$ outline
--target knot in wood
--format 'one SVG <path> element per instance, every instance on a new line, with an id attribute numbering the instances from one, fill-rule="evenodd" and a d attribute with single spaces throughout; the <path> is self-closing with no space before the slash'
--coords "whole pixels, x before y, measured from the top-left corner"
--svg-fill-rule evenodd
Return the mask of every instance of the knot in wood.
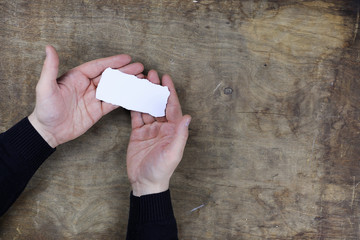
<path id="1" fill-rule="evenodd" d="M 227 95 L 229 95 L 233 93 L 233 89 L 230 87 L 226 87 L 224 90 L 224 94 Z"/>

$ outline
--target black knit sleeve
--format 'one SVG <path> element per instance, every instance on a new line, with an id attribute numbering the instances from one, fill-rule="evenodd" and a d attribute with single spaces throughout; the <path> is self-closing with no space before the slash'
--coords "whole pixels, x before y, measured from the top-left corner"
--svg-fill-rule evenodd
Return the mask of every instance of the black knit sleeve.
<path id="1" fill-rule="evenodd" d="M 152 239 L 173 240 L 177 240 L 177 228 L 172 206 L 171 201 L 170 191 L 168 190 L 161 193 L 146 195 L 139 197 L 135 197 L 131 192 L 130 199 L 130 208 L 128 225 L 127 236 L 127 240 L 148 240 Z"/>
<path id="2" fill-rule="evenodd" d="M 0 216 L 4 214 L 7 210 L 15 201 L 24 189 L 30 179 L 39 167 L 54 151 L 34 128 L 29 121 L 28 118 L 24 118 L 24 119 L 8 130 L 0 135 Z"/>

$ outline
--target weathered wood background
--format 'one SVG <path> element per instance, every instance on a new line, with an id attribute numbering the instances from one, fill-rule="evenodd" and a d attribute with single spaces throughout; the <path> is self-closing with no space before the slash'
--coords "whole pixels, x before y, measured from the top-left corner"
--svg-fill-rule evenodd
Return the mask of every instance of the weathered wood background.
<path id="1" fill-rule="evenodd" d="M 173 76 L 185 112 L 193 116 L 189 140 L 183 160 L 174 175 L 171 184 L 174 207 L 181 239 L 360 239 L 360 134 L 360 42 L 358 34 L 359 12 L 359 1 L 334 0 L 330 1 L 310 1 L 250 0 L 246 1 L 184 0 L 161 0 L 53 1 L 1 0 L 0 6 L 0 130 L 4 131 L 32 111 L 35 99 L 34 90 L 41 71 L 45 44 L 53 44 L 60 54 L 61 73 L 86 61 L 119 53 L 128 53 L 137 61 L 143 62 L 147 70 L 153 68 Z M 43 164 L 19 199 L 0 221 L 0 239 L 124 239 L 127 227 L 129 186 L 126 174 L 125 157 L 130 128 L 129 112 L 117 110 L 104 118 L 82 137 L 62 146 Z"/>

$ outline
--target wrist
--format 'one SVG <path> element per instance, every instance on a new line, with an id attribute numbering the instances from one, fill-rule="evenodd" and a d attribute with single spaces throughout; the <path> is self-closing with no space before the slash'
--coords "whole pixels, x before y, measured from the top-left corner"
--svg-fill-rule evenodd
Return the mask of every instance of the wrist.
<path id="1" fill-rule="evenodd" d="M 28 118 L 28 119 L 31 124 L 35 129 L 41 136 L 52 148 L 56 148 L 59 144 L 57 143 L 56 139 L 52 134 L 45 130 L 45 129 L 41 123 L 37 118 L 35 115 L 34 111 Z"/>
<path id="2" fill-rule="evenodd" d="M 164 184 L 149 184 L 133 183 L 132 186 L 133 195 L 138 197 L 146 195 L 160 193 L 168 190 L 169 188 L 169 184 L 168 182 Z"/>

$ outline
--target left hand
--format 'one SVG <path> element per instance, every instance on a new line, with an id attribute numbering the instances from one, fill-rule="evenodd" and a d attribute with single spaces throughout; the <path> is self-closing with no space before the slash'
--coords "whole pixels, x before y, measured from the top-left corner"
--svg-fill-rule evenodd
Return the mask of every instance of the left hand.
<path id="1" fill-rule="evenodd" d="M 55 49 L 51 46 L 46 46 L 46 57 L 39 82 L 36 87 L 36 105 L 33 113 L 29 116 L 29 120 L 34 127 L 50 146 L 54 148 L 58 145 L 74 139 L 83 134 L 103 116 L 116 108 L 116 106 L 101 101 L 95 98 L 97 83 L 98 85 L 102 72 L 108 67 L 115 68 L 129 74 L 138 75 L 143 71 L 143 65 L 139 63 L 128 64 L 131 62 L 131 57 L 127 55 L 121 55 L 95 60 L 81 65 L 69 71 L 57 79 L 59 60 Z"/>

